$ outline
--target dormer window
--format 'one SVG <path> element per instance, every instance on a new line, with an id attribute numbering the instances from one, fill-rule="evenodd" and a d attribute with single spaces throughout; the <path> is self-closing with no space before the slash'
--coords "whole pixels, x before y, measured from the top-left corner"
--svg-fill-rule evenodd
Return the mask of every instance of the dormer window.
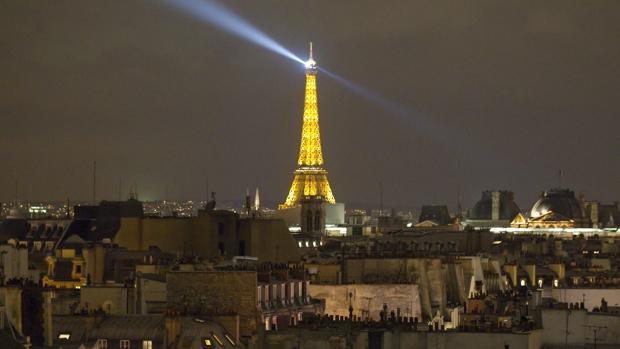
<path id="1" fill-rule="evenodd" d="M 124 339 L 125 340 L 120 340 L 119 344 L 119 348 L 122 349 L 130 349 L 130 340 Z"/>

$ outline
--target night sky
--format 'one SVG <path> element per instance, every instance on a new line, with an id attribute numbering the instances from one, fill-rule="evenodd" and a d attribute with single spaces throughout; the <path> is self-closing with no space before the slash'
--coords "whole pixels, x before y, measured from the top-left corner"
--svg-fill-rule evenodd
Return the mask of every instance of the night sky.
<path id="1" fill-rule="evenodd" d="M 306 58 L 308 41 L 313 41 L 318 64 L 400 105 L 398 113 L 350 91 L 319 73 L 318 84 L 322 141 L 327 170 L 336 200 L 351 206 L 378 207 L 379 183 L 383 182 L 385 207 L 416 208 L 427 203 L 455 205 L 457 188 L 461 188 L 464 207 L 471 207 L 485 189 L 512 189 L 521 208 L 530 207 L 541 191 L 558 185 L 558 169 L 564 169 L 563 185 L 606 203 L 620 198 L 620 1 L 279 1 L 230 1 L 226 5 L 299 56 Z M 302 120 L 304 73 L 301 65 L 154 1 L 50 1 L 0 0 L 0 200 L 13 200 L 18 177 L 20 199 L 90 199 L 92 160 L 97 160 L 99 199 L 117 199 L 121 179 L 125 195 L 131 182 L 138 184 L 141 199 L 204 199 L 206 178 L 220 200 L 241 200 L 247 187 L 260 186 L 262 199 L 271 204 L 285 200 L 296 164 Z"/>

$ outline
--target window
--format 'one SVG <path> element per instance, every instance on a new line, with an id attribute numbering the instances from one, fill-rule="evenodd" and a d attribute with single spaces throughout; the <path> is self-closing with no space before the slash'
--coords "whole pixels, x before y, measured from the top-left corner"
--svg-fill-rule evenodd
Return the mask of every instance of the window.
<path id="1" fill-rule="evenodd" d="M 71 335 L 69 334 L 71 333 L 59 333 L 58 335 L 58 339 L 63 340 L 69 340 Z"/>
<path id="2" fill-rule="evenodd" d="M 143 340 L 142 343 L 142 349 L 152 349 L 152 341 L 150 340 Z"/>
<path id="3" fill-rule="evenodd" d="M 208 348 L 213 346 L 213 343 L 210 338 L 204 338 L 203 341 L 203 346 Z"/>
<path id="4" fill-rule="evenodd" d="M 225 334 L 225 337 L 232 346 L 235 346 L 236 344 L 234 340 L 227 334 Z"/>
<path id="5" fill-rule="evenodd" d="M 224 344 L 222 340 L 215 334 L 212 335 L 215 340 L 220 346 L 224 346 Z"/>
<path id="6" fill-rule="evenodd" d="M 120 341 L 119 345 L 120 349 L 130 349 L 130 340 L 120 340 Z"/>
<path id="7" fill-rule="evenodd" d="M 108 344 L 107 339 L 98 339 L 96 343 L 99 348 L 102 349 L 106 349 L 108 348 Z"/>

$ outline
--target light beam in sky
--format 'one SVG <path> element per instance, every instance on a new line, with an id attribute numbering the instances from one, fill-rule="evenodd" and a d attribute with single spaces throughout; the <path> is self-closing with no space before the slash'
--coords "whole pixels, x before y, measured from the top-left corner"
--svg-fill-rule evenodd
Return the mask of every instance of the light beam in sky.
<path id="1" fill-rule="evenodd" d="M 245 20 L 215 1 L 209 0 L 162 0 L 162 2 L 175 9 L 228 32 L 285 57 L 303 64 L 306 62 L 269 36 Z"/>

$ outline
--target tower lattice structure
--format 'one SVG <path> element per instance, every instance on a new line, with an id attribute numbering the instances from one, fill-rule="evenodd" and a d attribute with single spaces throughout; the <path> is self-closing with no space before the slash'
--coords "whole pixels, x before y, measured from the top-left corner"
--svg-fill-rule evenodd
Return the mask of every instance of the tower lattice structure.
<path id="1" fill-rule="evenodd" d="M 335 204 L 335 199 L 327 178 L 327 172 L 323 167 L 324 163 L 322 151 L 320 135 L 316 79 L 317 73 L 317 65 L 312 56 L 312 45 L 310 42 L 310 57 L 306 64 L 305 78 L 306 77 L 302 130 L 301 141 L 298 162 L 298 166 L 294 173 L 294 179 L 285 202 L 278 207 L 281 209 L 296 207 L 303 199 L 316 199 Z"/>

